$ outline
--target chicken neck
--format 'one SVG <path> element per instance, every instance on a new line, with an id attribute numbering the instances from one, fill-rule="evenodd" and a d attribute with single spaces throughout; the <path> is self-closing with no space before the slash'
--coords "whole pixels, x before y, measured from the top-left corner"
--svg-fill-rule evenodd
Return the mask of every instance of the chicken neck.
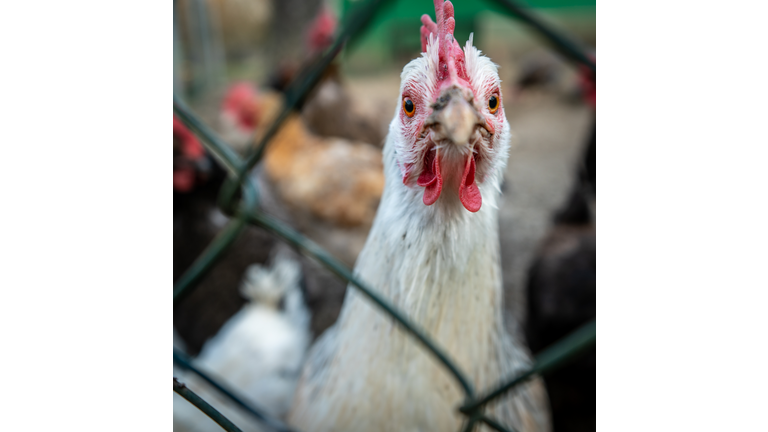
<path id="1" fill-rule="evenodd" d="M 455 190 L 445 192 L 434 206 L 423 205 L 421 189 L 404 186 L 393 153 L 394 146 L 388 141 L 384 153 L 387 182 L 377 215 L 365 246 L 354 269 L 368 284 L 388 298 L 441 345 L 457 360 L 461 368 L 468 371 L 484 362 L 479 358 L 498 355 L 496 348 L 503 332 L 499 249 L 497 195 L 493 182 L 497 181 L 496 176 L 489 176 L 481 187 L 485 203 L 479 212 L 471 213 L 463 207 Z M 358 293 L 350 289 L 339 320 L 341 333 L 360 334 L 385 337 L 395 322 L 380 311 L 372 311 L 373 306 Z M 389 345 L 381 345 L 378 339 L 376 350 L 399 350 L 399 343 L 414 343 L 394 337 Z"/>

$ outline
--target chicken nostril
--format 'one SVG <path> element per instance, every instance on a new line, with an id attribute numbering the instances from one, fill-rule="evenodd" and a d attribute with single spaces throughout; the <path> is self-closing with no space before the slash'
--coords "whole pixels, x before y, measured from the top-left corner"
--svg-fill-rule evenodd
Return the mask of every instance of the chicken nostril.
<path id="1" fill-rule="evenodd" d="M 441 92 L 440 96 L 430 106 L 433 110 L 438 111 L 444 109 L 453 100 L 462 100 L 467 102 L 471 105 L 474 100 L 474 96 L 471 91 L 455 86 L 451 86 Z"/>
<path id="2" fill-rule="evenodd" d="M 447 106 L 451 99 L 451 96 L 449 92 L 448 94 L 444 94 L 442 95 L 432 104 L 430 106 L 433 110 L 438 111 L 443 109 Z"/>

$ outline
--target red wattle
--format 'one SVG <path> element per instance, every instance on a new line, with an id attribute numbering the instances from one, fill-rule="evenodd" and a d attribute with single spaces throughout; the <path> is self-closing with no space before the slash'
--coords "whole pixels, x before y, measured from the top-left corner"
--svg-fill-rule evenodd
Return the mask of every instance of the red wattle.
<path id="1" fill-rule="evenodd" d="M 439 197 L 442 189 L 442 179 L 438 157 L 430 152 L 427 158 L 432 157 L 432 163 L 426 163 L 423 171 L 417 180 L 417 184 L 420 186 L 425 187 L 423 198 L 424 204 L 428 206 L 434 204 Z"/>
<path id="2" fill-rule="evenodd" d="M 478 187 L 475 181 L 475 176 L 476 164 L 472 153 L 470 153 L 463 173 L 461 183 L 459 189 L 459 196 L 460 200 L 466 209 L 471 212 L 476 212 L 481 208 L 482 202 L 482 198 Z"/>

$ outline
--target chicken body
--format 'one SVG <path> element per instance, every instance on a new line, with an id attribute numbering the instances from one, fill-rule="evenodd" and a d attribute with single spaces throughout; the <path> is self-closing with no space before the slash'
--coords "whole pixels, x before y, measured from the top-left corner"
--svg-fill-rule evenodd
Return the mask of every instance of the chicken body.
<path id="1" fill-rule="evenodd" d="M 423 56 L 408 64 L 402 73 L 399 103 L 384 148 L 385 190 L 367 242 L 356 263 L 355 273 L 399 307 L 441 345 L 470 379 L 475 389 L 486 389 L 530 366 L 528 350 L 504 329 L 498 226 L 499 186 L 508 153 L 510 130 L 502 109 L 497 67 L 468 42 L 463 54 L 453 38 L 453 6 L 436 0 L 437 24 L 423 16 Z M 338 321 L 321 337 L 311 351 L 298 386 L 289 421 L 300 429 L 318 431 L 458 431 L 465 417 L 455 409 L 464 401 L 463 391 L 447 370 L 392 319 L 350 286 Z M 486 408 L 486 413 L 518 431 L 548 431 L 550 427 L 546 394 L 540 380 L 532 380 Z"/>

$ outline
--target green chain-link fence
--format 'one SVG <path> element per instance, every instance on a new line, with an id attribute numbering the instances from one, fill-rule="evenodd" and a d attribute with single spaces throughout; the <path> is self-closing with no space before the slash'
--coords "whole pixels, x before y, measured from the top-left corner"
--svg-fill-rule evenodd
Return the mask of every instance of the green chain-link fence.
<path id="1" fill-rule="evenodd" d="M 376 291 L 355 277 L 351 271 L 319 246 L 279 221 L 265 214 L 259 207 L 258 189 L 247 174 L 260 160 L 269 142 L 290 114 L 300 106 L 307 95 L 318 82 L 322 74 L 353 36 L 366 27 L 370 19 L 383 4 L 384 0 L 370 0 L 351 11 L 334 43 L 319 60 L 302 72 L 288 87 L 282 111 L 257 145 L 250 148 L 243 160 L 206 125 L 195 116 L 178 97 L 174 94 L 174 114 L 201 138 L 204 145 L 227 171 L 228 176 L 219 193 L 218 204 L 232 219 L 174 285 L 174 305 L 192 291 L 198 282 L 249 224 L 263 228 L 286 241 L 305 255 L 319 262 L 338 276 L 358 289 L 386 313 L 390 315 L 448 369 L 465 393 L 464 404 L 457 409 L 468 418 L 463 431 L 470 431 L 481 421 L 497 431 L 511 431 L 483 413 L 484 406 L 537 374 L 544 374 L 559 367 L 593 345 L 596 339 L 596 324 L 593 320 L 539 354 L 530 369 L 493 388 L 478 393 L 465 375 L 448 355 L 423 330 Z M 595 71 L 595 64 L 578 45 L 538 19 L 524 8 L 509 0 L 497 0 L 514 16 L 530 26 L 564 56 Z M 292 431 L 283 423 L 265 415 L 258 409 L 193 365 L 190 359 L 181 352 L 174 350 L 174 363 L 198 375 L 263 424 L 276 431 Z M 241 431 L 232 422 L 174 378 L 174 391 L 196 406 L 227 431 Z"/>

